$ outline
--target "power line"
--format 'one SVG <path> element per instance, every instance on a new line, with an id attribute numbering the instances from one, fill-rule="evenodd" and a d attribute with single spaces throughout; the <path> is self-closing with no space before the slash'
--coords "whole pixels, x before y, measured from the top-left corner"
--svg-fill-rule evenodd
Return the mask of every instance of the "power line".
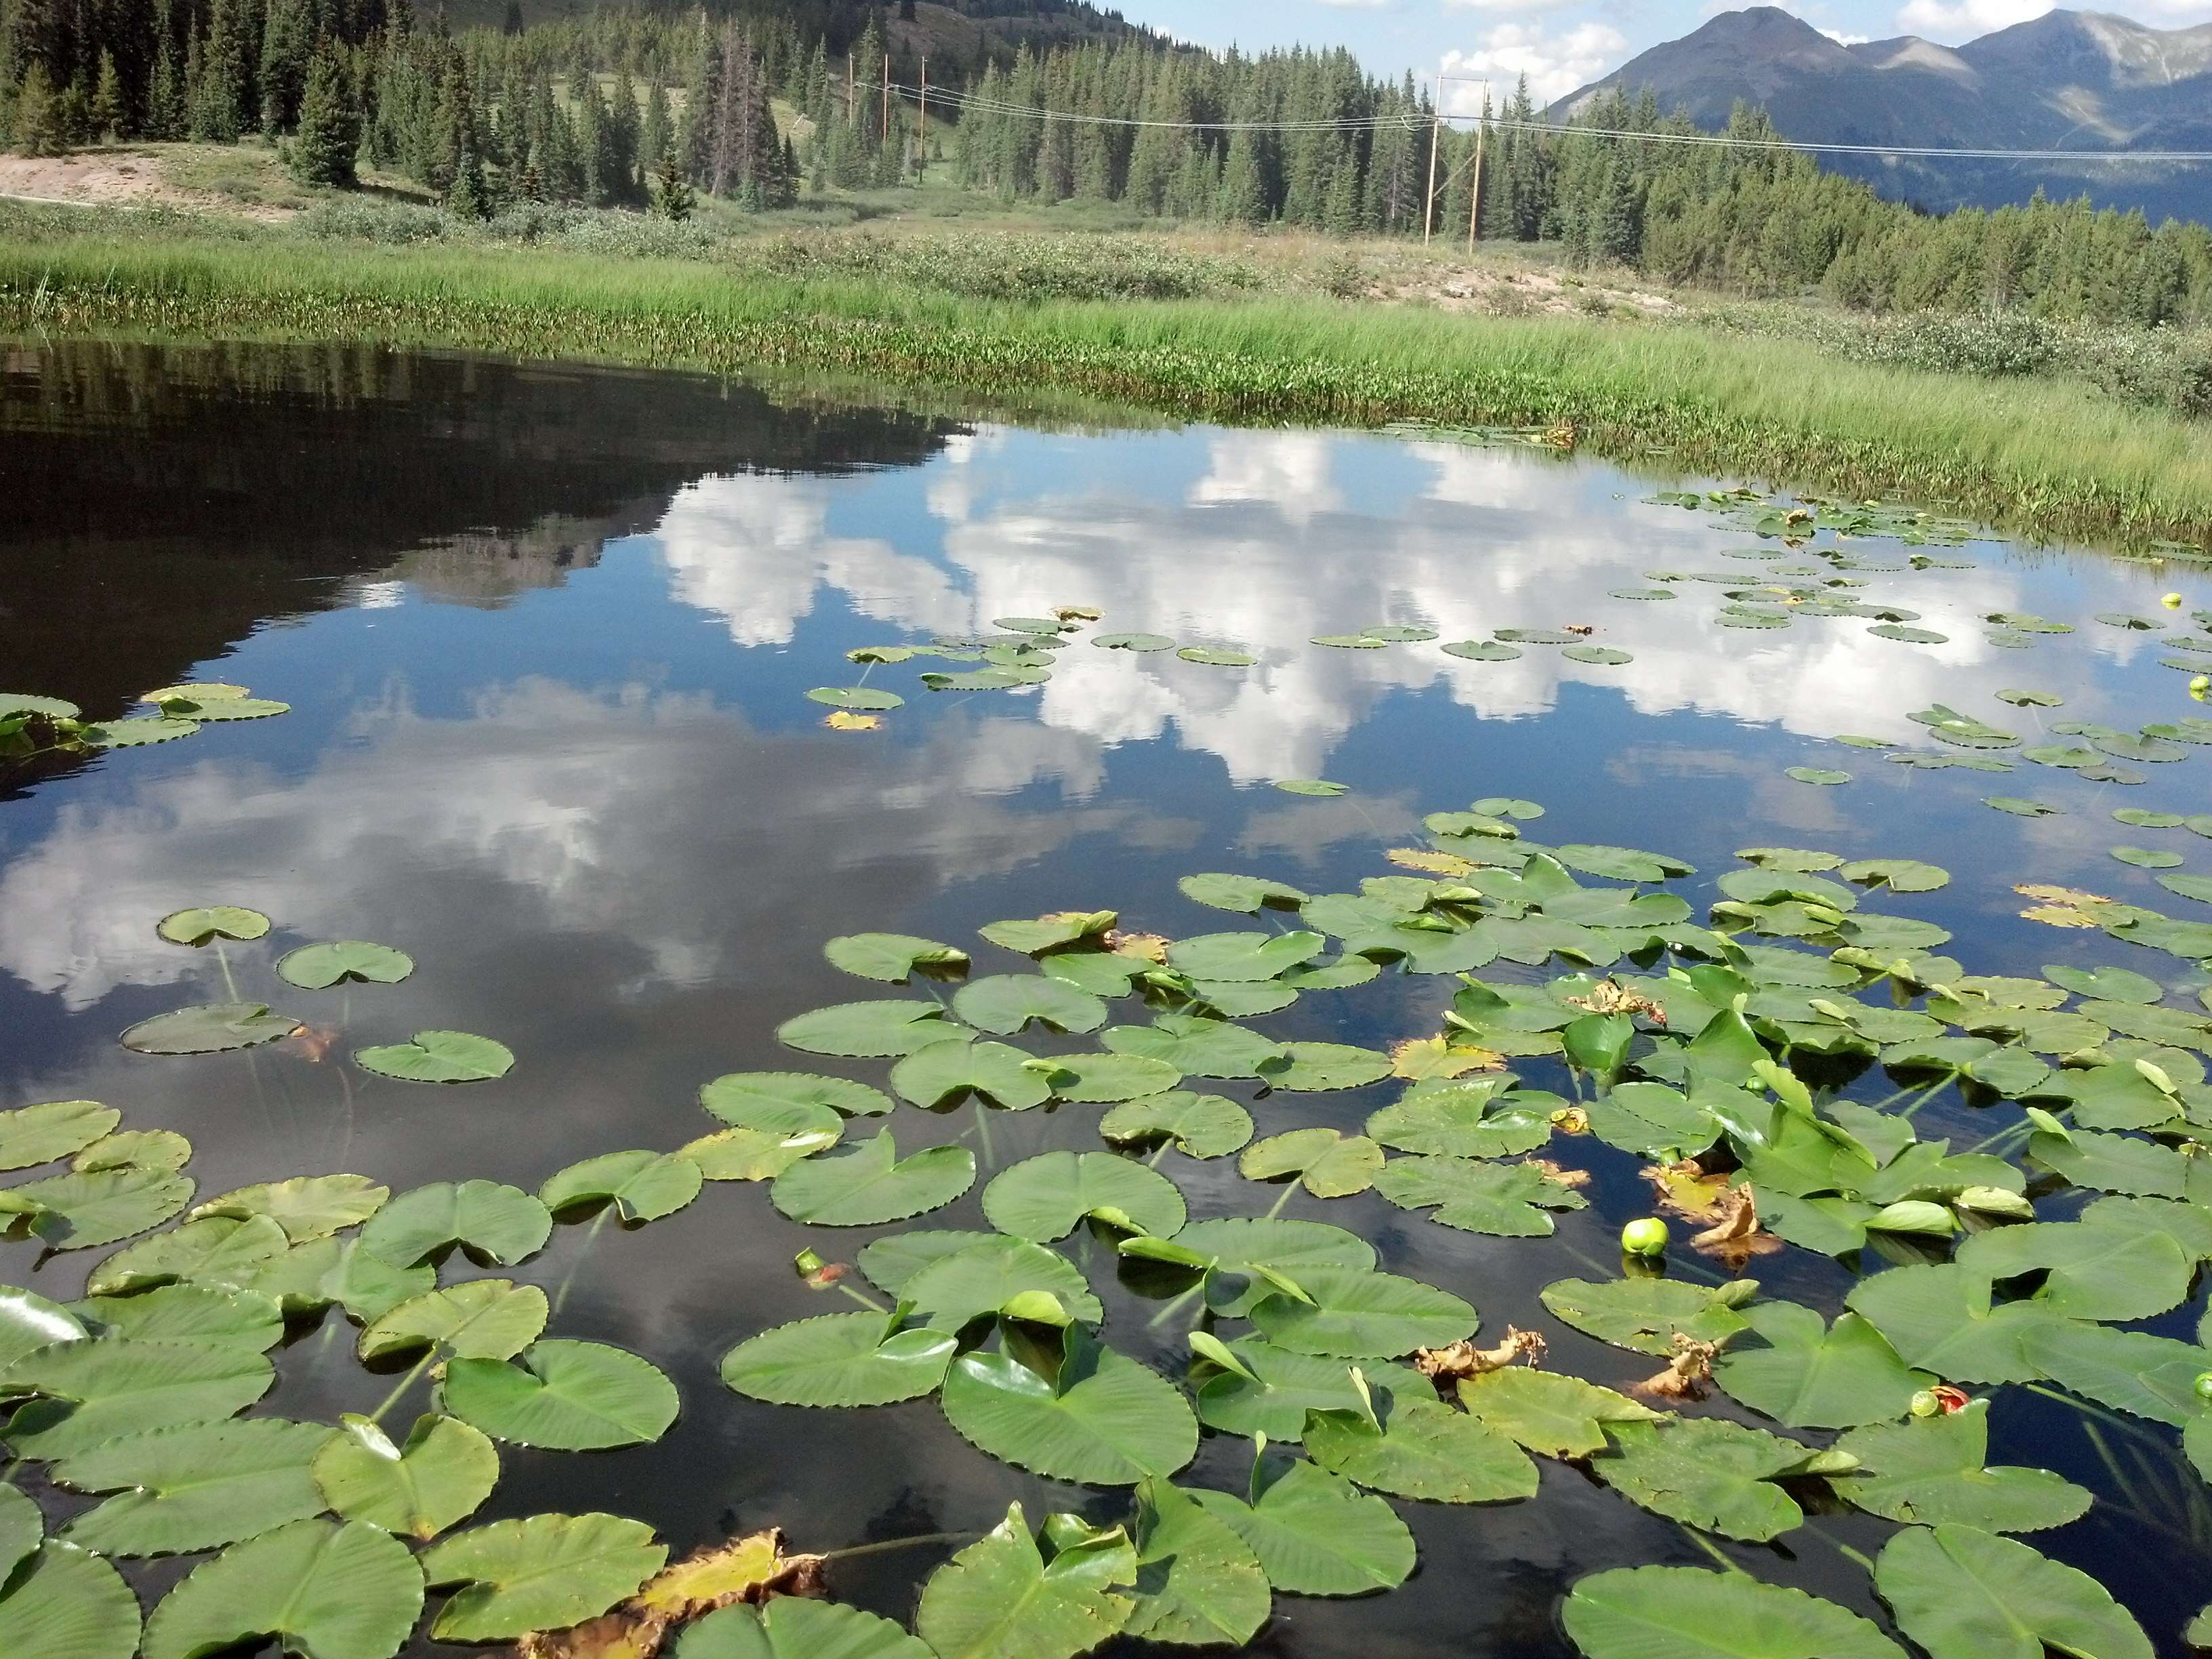
<path id="1" fill-rule="evenodd" d="M 1578 137 L 1664 144 L 1933 160 L 1991 160 L 2030 162 L 2125 162 L 2166 165 L 2212 162 L 2212 151 L 2057 150 L 1838 143 L 1695 132 L 1651 131 L 1512 120 L 1492 116 L 1487 123 L 1492 130 L 1548 135 L 1555 138 Z M 939 88 L 933 94 L 937 101 L 981 114 L 1091 125 L 1188 131 L 1292 133 L 1371 131 L 1393 127 L 1416 133 L 1425 122 L 1410 113 L 1285 121 L 1179 121 L 1127 118 L 1054 110 Z M 1443 113 L 1445 122 L 1480 122 L 1480 115 Z M 918 89 L 895 82 L 894 90 L 912 98 Z"/>

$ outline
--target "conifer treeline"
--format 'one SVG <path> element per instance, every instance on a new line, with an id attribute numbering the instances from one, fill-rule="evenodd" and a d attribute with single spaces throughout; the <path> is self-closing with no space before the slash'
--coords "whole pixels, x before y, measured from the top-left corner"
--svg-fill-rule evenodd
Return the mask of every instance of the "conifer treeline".
<path id="1" fill-rule="evenodd" d="M 887 187 L 908 176 L 923 142 L 910 98 L 883 98 L 885 53 L 896 84 L 915 84 L 917 38 L 892 9 L 847 0 L 728 0 L 714 13 L 617 9 L 531 27 L 447 33 L 395 0 L 0 0 L 0 137 L 32 151 L 104 137 L 227 140 L 255 131 L 285 137 L 303 177 L 347 183 L 359 155 L 419 179 L 461 212 L 482 214 L 523 198 L 600 205 L 642 204 L 665 159 L 691 184 L 751 208 L 781 206 L 801 189 Z M 1523 83 L 1483 135 L 1480 229 L 1490 240 L 1559 241 L 1575 264 L 1627 265 L 1660 279 L 1764 295 L 1822 289 L 1840 303 L 1872 309 L 2019 307 L 2050 316 L 2155 323 L 2212 319 L 2212 231 L 2067 202 L 1923 216 L 1785 149 L 1657 143 L 1586 131 L 1525 132 L 1539 114 Z M 1345 50 L 1209 54 L 1129 30 L 989 63 L 931 106 L 927 145 L 967 186 L 1014 202 L 1112 201 L 1148 215 L 1253 226 L 1281 223 L 1334 234 L 1465 238 L 1475 200 L 1474 131 L 1434 124 L 1432 106 L 1411 78 L 1376 79 Z M 1687 121 L 1616 92 L 1588 110 L 1579 128 L 1691 134 Z M 1730 131 L 1746 141 L 1775 137 L 1763 113 L 1739 111 Z"/>

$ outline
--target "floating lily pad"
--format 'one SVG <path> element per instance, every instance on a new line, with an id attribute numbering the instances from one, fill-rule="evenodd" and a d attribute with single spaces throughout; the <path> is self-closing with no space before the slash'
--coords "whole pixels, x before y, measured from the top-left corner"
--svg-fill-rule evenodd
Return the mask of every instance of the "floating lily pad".
<path id="1" fill-rule="evenodd" d="M 1785 775 L 1802 783 L 1828 786 L 1844 784 L 1851 781 L 1851 775 L 1841 770 L 1806 767 L 1793 767 L 1785 769 Z"/>
<path id="2" fill-rule="evenodd" d="M 891 1133 L 887 1130 L 840 1153 L 810 1158 L 776 1177 L 769 1196 L 777 1209 L 794 1220 L 823 1225 L 870 1225 L 902 1219 L 948 1205 L 969 1189 L 975 1177 L 975 1155 L 963 1146 L 927 1147 L 900 1161 Z"/>
<path id="3" fill-rule="evenodd" d="M 1177 883 L 1181 891 L 1194 900 L 1213 908 L 1255 915 L 1266 908 L 1295 908 L 1310 896 L 1301 890 L 1265 878 L 1224 873 L 1207 873 L 1184 877 Z"/>
<path id="4" fill-rule="evenodd" d="M 1138 1570 L 1135 1550 L 1121 1528 L 1055 1528 L 1073 1517 L 1055 1517 L 1047 1524 L 1047 1540 L 1059 1540 L 1049 1559 L 1041 1552 L 1018 1502 L 998 1528 L 959 1552 L 923 1588 L 915 1627 L 938 1659 L 1074 1659 L 1122 1629 L 1133 1612 Z M 891 1652 L 884 1659 L 908 1659 L 903 1653 Z M 872 1652 L 854 1659 L 878 1659 Z"/>
<path id="5" fill-rule="evenodd" d="M 1134 1486 L 1149 1475 L 1170 1474 L 1188 1462 L 1197 1449 L 1197 1423 L 1179 1392 L 1157 1372 L 1101 1344 L 1076 1326 L 1063 1332 L 1064 1352 L 1047 1370 L 1035 1369 L 1011 1352 L 969 1353 L 955 1361 L 942 1391 L 945 1418 L 961 1436 L 986 1453 L 1048 1478 L 1109 1486 Z"/>
<path id="6" fill-rule="evenodd" d="M 52 1250 L 70 1250 L 112 1243 L 156 1226 L 181 1212 L 192 1199 L 194 1182 L 167 1169 L 126 1166 L 116 1169 L 69 1174 L 0 1188 L 0 1234 L 30 1233 Z"/>
<path id="7" fill-rule="evenodd" d="M 1099 648 L 1144 653 L 1173 649 L 1175 642 L 1172 638 L 1163 635 L 1137 632 L 1098 635 L 1092 637 L 1090 643 Z"/>
<path id="8" fill-rule="evenodd" d="M 547 1340 L 526 1348 L 514 1362 L 459 1358 L 448 1365 L 440 1389 L 445 1411 L 498 1440 L 557 1450 L 585 1450 L 647 1443 L 658 1439 L 678 1416 L 678 1401 L 674 1385 L 650 1363 L 620 1348 L 592 1342 Z"/>
<path id="9" fill-rule="evenodd" d="M 6 1578 L 7 1593 L 0 1597 L 0 1646 L 14 1659 L 129 1659 L 138 1650 L 142 1620 L 137 1598 L 117 1570 L 99 1557 L 66 1543 L 53 1541 L 40 1546 Z"/>
<path id="10" fill-rule="evenodd" d="M 1858 1469 L 1830 1478 L 1834 1491 L 1857 1507 L 1899 1522 L 1925 1524 L 1961 1522 L 2001 1532 L 2038 1530 L 2067 1524 L 2088 1511 L 2091 1494 L 2046 1469 L 1986 1467 L 1989 1401 L 1977 1399 L 1956 1412 L 1856 1429 L 1838 1441 L 1837 1449 L 1858 1459 Z"/>
<path id="11" fill-rule="evenodd" d="M 2095 1659 L 2152 1659 L 2153 1649 L 2135 1620 L 2096 1581 L 2014 1540 L 1964 1525 L 1911 1528 L 1893 1536 L 1877 1562 L 1875 1586 L 1904 1632 L 1934 1659 L 2040 1659 L 2047 1648 Z"/>
<path id="12" fill-rule="evenodd" d="M 549 1316 L 548 1299 L 542 1290 L 501 1279 L 471 1279 L 404 1300 L 369 1323 L 358 1339 L 357 1352 L 364 1361 L 375 1361 L 434 1348 L 441 1358 L 507 1360 L 530 1346 L 541 1335 Z"/>
<path id="13" fill-rule="evenodd" d="M 592 1204 L 611 1203 L 623 1222 L 635 1223 L 658 1219 L 684 1208 L 700 1193 L 703 1176 L 700 1166 L 684 1156 L 641 1150 L 600 1155 L 571 1165 L 549 1178 L 540 1188 L 539 1200 L 554 1213 Z"/>
<path id="14" fill-rule="evenodd" d="M 1164 1139 L 1188 1157 L 1203 1159 L 1220 1157 L 1239 1150 L 1249 1141 L 1254 1129 L 1253 1120 L 1242 1106 L 1223 1096 L 1176 1091 L 1118 1103 L 1100 1121 L 1101 1137 L 1115 1145 L 1145 1146 Z"/>
<path id="15" fill-rule="evenodd" d="M 343 1417 L 341 1431 L 325 1442 L 312 1462 L 312 1475 L 328 1507 L 345 1519 L 366 1522 L 386 1531 L 427 1540 L 472 1513 L 491 1493 L 499 1475 L 499 1456 L 489 1437 L 455 1419 L 434 1413 L 418 1419 L 404 1445 L 395 1445 L 374 1422 L 353 1413 Z"/>
<path id="16" fill-rule="evenodd" d="M 1294 1272 L 1291 1279 L 1304 1297 L 1280 1291 L 1267 1295 L 1252 1306 L 1249 1316 L 1255 1328 L 1273 1345 L 1300 1352 L 1328 1356 L 1392 1358 L 1425 1347 L 1444 1346 L 1470 1335 L 1478 1325 L 1474 1310 L 1460 1297 L 1417 1280 L 1385 1273 L 1330 1267 L 1316 1267 Z"/>
<path id="17" fill-rule="evenodd" d="M 1486 662 L 1507 661 L 1520 659 L 1524 653 L 1514 646 L 1497 641 L 1469 640 L 1445 644 L 1441 648 L 1445 653 L 1464 659 Z"/>
<path id="18" fill-rule="evenodd" d="M 57 1481 L 80 1492 L 118 1494 L 71 1521 L 60 1534 L 65 1540 L 107 1557 L 183 1553 L 219 1547 L 320 1513 L 325 1504 L 310 1474 L 310 1464 L 334 1431 L 322 1425 L 258 1419 L 171 1426 L 120 1438 L 62 1460 L 52 1470 Z"/>
<path id="19" fill-rule="evenodd" d="M 30 1168 L 77 1153 L 108 1134 L 122 1119 L 120 1112 L 92 1100 L 46 1102 L 0 1113 L 0 1170 L 10 1170 Z"/>
<path id="20" fill-rule="evenodd" d="M 1534 1466 L 1512 1441 L 1479 1419 L 1430 1399 L 1395 1402 L 1384 1420 L 1364 1411 L 1313 1412 L 1308 1417 L 1304 1445 L 1318 1466 L 1368 1488 L 1406 1498 L 1446 1503 L 1497 1503 L 1534 1497 L 1540 1480 Z"/>
<path id="21" fill-rule="evenodd" d="M 423 1577 L 433 1588 L 459 1584 L 431 1626 L 432 1638 L 450 1643 L 506 1640 L 537 1630 L 562 1629 L 596 1616 L 636 1592 L 664 1564 L 667 1553 L 644 1523 L 603 1514 L 542 1514 L 480 1526 L 434 1544 L 419 1558 Z"/>
<path id="22" fill-rule="evenodd" d="M 763 1129 L 822 1127 L 819 1112 L 825 1109 L 848 1116 L 881 1115 L 893 1110 L 893 1101 L 880 1091 L 854 1081 L 805 1073 L 762 1072 L 728 1073 L 701 1087 L 700 1103 L 712 1115 L 733 1127 Z"/>
<path id="23" fill-rule="evenodd" d="M 2058 815 L 2063 810 L 2023 798 L 2000 796 L 1984 799 L 1983 805 L 2015 816 L 2034 817 Z"/>
<path id="24" fill-rule="evenodd" d="M 1563 1620 L 1569 1638 L 1588 1659 L 1904 1659 L 1904 1652 L 1870 1622 L 1834 1604 L 1792 1588 L 1766 1584 L 1741 1571 L 1715 1571 L 1687 1567 L 1647 1566 L 1610 1570 L 1578 1580 L 1564 1605 Z"/>
<path id="25" fill-rule="evenodd" d="M 1285 780 L 1276 781 L 1273 787 L 1283 792 L 1308 796 L 1326 797 L 1341 796 L 1349 793 L 1349 786 L 1333 781 L 1319 780 Z"/>
<path id="26" fill-rule="evenodd" d="M 1591 1460 L 1591 1474 L 1642 1507 L 1707 1532 L 1752 1542 L 1765 1542 L 1803 1523 L 1803 1512 L 1777 1480 L 1797 1470 L 1814 1455 L 1806 1446 L 1758 1430 L 1717 1419 L 1688 1419 L 1665 1425 L 1631 1422 L 1610 1425 L 1611 1450 Z"/>
<path id="27" fill-rule="evenodd" d="M 1236 667 L 1255 666 L 1259 659 L 1249 654 L 1237 651 L 1193 647 L 1185 647 L 1176 653 L 1181 659 L 1200 665 Z"/>
<path id="28" fill-rule="evenodd" d="M 1555 1228 L 1548 1211 L 1579 1209 L 1587 1203 L 1578 1194 L 1528 1164 L 1499 1164 L 1440 1154 L 1390 1160 L 1376 1176 L 1376 1189 L 1393 1204 L 1407 1210 L 1432 1209 L 1432 1219 L 1443 1225 L 1498 1237 L 1547 1237 Z"/>
<path id="29" fill-rule="evenodd" d="M 1237 1532 L 1255 1552 L 1272 1586 L 1285 1593 L 1310 1595 L 1357 1595 L 1399 1586 L 1412 1574 L 1417 1556 L 1412 1534 L 1383 1499 L 1358 1492 L 1351 1483 L 1308 1462 L 1292 1462 L 1247 1503 L 1226 1493 L 1204 1489 L 1192 1491 L 1191 1497 Z"/>
<path id="30" fill-rule="evenodd" d="M 276 965 L 279 975 L 293 985 L 306 989 L 322 989 L 348 982 L 392 984 L 405 980 L 416 966 L 409 955 L 391 947 L 362 941 L 348 940 L 306 946 L 285 954 Z"/>
<path id="31" fill-rule="evenodd" d="M 932 939 L 894 933 L 865 933 L 830 939 L 823 950 L 830 963 L 856 975 L 896 984 L 904 984 L 916 969 L 930 975 L 965 969 L 970 960 L 967 951 Z"/>
<path id="32" fill-rule="evenodd" d="M 258 1400 L 274 1381 L 270 1361 L 241 1345 L 116 1336 L 57 1341 L 21 1357 L 10 1366 L 6 1379 L 12 1393 L 36 1397 L 17 1407 L 6 1430 L 11 1449 L 20 1456 L 55 1460 L 92 1449 L 113 1439 L 159 1428 L 225 1418 Z"/>
<path id="33" fill-rule="evenodd" d="M 271 922 L 264 914 L 239 907 L 225 905 L 184 909 L 163 917 L 155 928 L 160 937 L 171 943 L 192 946 L 203 945 L 218 938 L 247 941 L 263 937 L 269 930 Z"/>
<path id="34" fill-rule="evenodd" d="M 189 1659 L 276 1636 L 289 1650 L 325 1659 L 390 1659 L 406 1638 L 422 1607 L 423 1576 L 405 1547 L 380 1528 L 362 1523 L 302 1519 L 235 1546 L 197 1568 L 164 1599 L 146 1624 L 143 1659 Z"/>
<path id="35" fill-rule="evenodd" d="M 252 1047 L 283 1037 L 297 1028 L 299 1022 L 288 1016 L 272 1013 L 265 1004 L 232 1003 L 191 1006 L 149 1018 L 127 1029 L 120 1037 L 124 1046 L 137 1053 L 155 1055 L 181 1055 L 224 1052 Z"/>
<path id="36" fill-rule="evenodd" d="M 777 1027 L 776 1036 L 786 1045 L 808 1053 L 843 1057 L 891 1057 L 909 1054 L 924 1044 L 963 1034 L 963 1029 L 947 1018 L 942 1007 L 934 1002 L 886 1000 L 839 1005 L 799 1016 Z"/>
<path id="37" fill-rule="evenodd" d="M 992 1225 L 1008 1235 L 1041 1243 L 1064 1237 L 1087 1218 L 1097 1218 L 1121 1229 L 1167 1238 L 1181 1230 L 1185 1218 L 1185 1203 L 1176 1184 L 1142 1164 L 1108 1152 L 1061 1152 L 1046 1153 L 1015 1164 L 993 1178 L 982 1194 L 982 1207 Z"/>
<path id="38" fill-rule="evenodd" d="M 539 1199 L 503 1183 L 477 1180 L 458 1183 L 437 1182 L 417 1188 L 392 1200 L 364 1225 L 360 1239 L 362 1250 L 394 1267 L 411 1267 L 454 1244 L 501 1266 L 513 1266 L 542 1248 L 552 1226 L 550 1213 Z"/>
<path id="39" fill-rule="evenodd" d="M 955 1338 L 947 1329 L 899 1329 L 900 1320 L 866 1311 L 825 1316 L 775 1328 L 738 1345 L 724 1356 L 720 1370 L 725 1384 L 740 1394 L 783 1405 L 848 1407 L 888 1404 L 928 1394 L 941 1383 L 955 1352 Z"/>
<path id="40" fill-rule="evenodd" d="M 1676 1335 L 1722 1345 L 1751 1327 L 1738 1308 L 1743 1297 L 1679 1280 L 1638 1278 L 1607 1281 L 1560 1280 L 1545 1287 L 1540 1295 L 1545 1307 L 1563 1322 L 1607 1343 L 1638 1352 L 1662 1355 L 1671 1352 Z"/>
<path id="41" fill-rule="evenodd" d="M 1293 1176 L 1315 1196 L 1324 1199 L 1352 1195 L 1372 1187 L 1385 1162 L 1381 1148 L 1364 1136 L 1347 1137 L 1332 1127 L 1315 1127 L 1267 1138 L 1248 1146 L 1239 1161 L 1239 1173 L 1250 1180 L 1272 1180 Z"/>
<path id="42" fill-rule="evenodd" d="M 1109 1013 L 1103 1000 L 1064 981 L 1039 974 L 992 975 L 965 985 L 952 999 L 952 1012 L 959 1019 L 979 1030 L 1002 1036 L 1015 1035 L 1034 1023 L 1066 1033 L 1088 1033 L 1103 1024 Z"/>
<path id="43" fill-rule="evenodd" d="M 465 1032 L 434 1030 L 416 1032 L 407 1043 L 367 1048 L 357 1051 L 353 1058 L 366 1071 L 393 1079 L 427 1084 L 459 1084 L 497 1079 L 507 1074 L 515 1061 L 512 1051 L 493 1039 Z"/>
<path id="44" fill-rule="evenodd" d="M 130 717 L 85 726 L 78 734 L 83 742 L 93 747 L 122 747 L 145 746 L 173 741 L 196 733 L 200 728 L 198 720 L 161 715 Z"/>
<path id="45" fill-rule="evenodd" d="M 1793 1428 L 1840 1428 L 1886 1420 L 1904 1415 L 1914 1394 L 1930 1380 L 1910 1368 L 1880 1331 L 1857 1313 L 1841 1313 L 1830 1328 L 1812 1309 L 1785 1302 L 1753 1303 L 1739 1311 L 1765 1346 L 1737 1341 L 1716 1363 L 1716 1376 L 1722 1388 L 1738 1401 Z"/>

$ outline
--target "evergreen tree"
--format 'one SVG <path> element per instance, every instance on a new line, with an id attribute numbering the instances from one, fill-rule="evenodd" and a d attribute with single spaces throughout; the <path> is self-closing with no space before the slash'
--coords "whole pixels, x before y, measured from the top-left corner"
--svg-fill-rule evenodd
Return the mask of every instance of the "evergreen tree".
<path id="1" fill-rule="evenodd" d="M 338 49 L 327 38 L 318 46 L 309 63 L 299 110 L 296 135 L 289 150 L 290 168 L 303 183 L 350 189 L 357 183 L 356 159 L 361 145 L 362 121 Z"/>
<path id="2" fill-rule="evenodd" d="M 641 171 L 647 176 L 657 176 L 663 159 L 673 154 L 674 135 L 671 109 L 665 88 L 656 74 L 648 88 L 643 119 L 640 130 L 638 151 Z"/>
<path id="3" fill-rule="evenodd" d="M 89 101 L 88 118 L 89 136 L 98 140 L 112 143 L 123 137 L 127 118 L 123 89 L 113 52 L 105 47 L 100 52 L 98 76 Z"/>
<path id="4" fill-rule="evenodd" d="M 692 186 L 672 149 L 665 149 L 657 161 L 653 174 L 653 210 L 662 216 L 678 222 L 690 219 L 695 206 Z"/>
<path id="5" fill-rule="evenodd" d="M 54 91 L 44 62 L 33 58 L 18 88 L 11 117 L 11 143 L 17 152 L 32 157 L 58 154 L 66 147 Z"/>

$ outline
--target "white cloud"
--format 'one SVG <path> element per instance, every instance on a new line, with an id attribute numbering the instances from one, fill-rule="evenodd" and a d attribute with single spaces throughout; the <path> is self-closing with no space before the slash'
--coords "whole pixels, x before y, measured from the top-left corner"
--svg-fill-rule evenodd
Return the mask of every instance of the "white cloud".
<path id="1" fill-rule="evenodd" d="M 1942 44 L 1954 45 L 2041 16 L 2053 9 L 2051 0 L 1909 0 L 1897 12 L 1897 27 L 1901 33 L 1917 34 Z"/>
<path id="2" fill-rule="evenodd" d="M 1510 94 L 1516 78 L 1526 74 L 1532 95 L 1540 105 L 1550 102 L 1602 76 L 1629 56 L 1630 40 L 1619 30 L 1601 22 L 1583 22 L 1556 34 L 1540 26 L 1504 22 L 1489 29 L 1477 49 L 1447 52 L 1443 74 L 1488 78 L 1494 103 Z M 1471 84 L 1455 87 L 1448 101 L 1453 114 L 1479 113 L 1482 88 Z"/>

